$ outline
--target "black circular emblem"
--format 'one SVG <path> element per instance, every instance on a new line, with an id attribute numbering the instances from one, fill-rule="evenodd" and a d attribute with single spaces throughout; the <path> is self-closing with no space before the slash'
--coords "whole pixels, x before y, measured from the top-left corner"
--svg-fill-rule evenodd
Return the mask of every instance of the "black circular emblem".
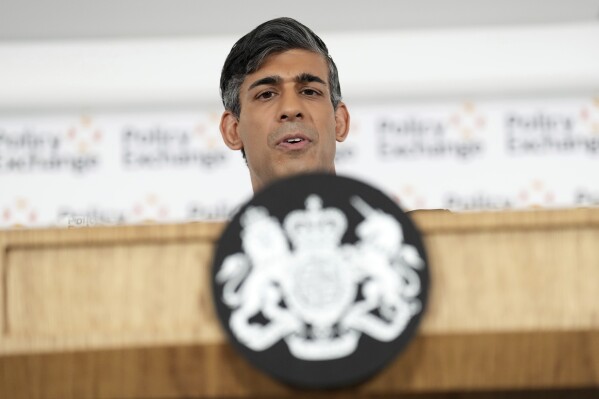
<path id="1" fill-rule="evenodd" d="M 222 235 L 214 259 L 212 274 L 213 294 L 218 316 L 232 343 L 252 364 L 278 379 L 296 386 L 308 388 L 331 388 L 355 384 L 369 377 L 382 368 L 400 352 L 413 336 L 425 308 L 429 281 L 426 256 L 420 235 L 415 226 L 394 202 L 377 189 L 352 179 L 328 175 L 299 175 L 277 182 L 256 195 L 238 211 Z"/>

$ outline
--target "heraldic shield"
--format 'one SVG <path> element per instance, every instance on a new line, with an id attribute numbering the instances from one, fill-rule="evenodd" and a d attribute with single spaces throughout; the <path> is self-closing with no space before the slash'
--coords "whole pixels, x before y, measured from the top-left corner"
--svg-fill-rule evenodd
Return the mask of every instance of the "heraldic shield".
<path id="1" fill-rule="evenodd" d="M 426 255 L 419 232 L 406 214 L 389 198 L 380 191 L 366 184 L 352 179 L 328 175 L 317 174 L 298 176 L 279 181 L 258 193 L 238 211 L 223 233 L 214 257 L 212 276 L 213 295 L 218 317 L 231 342 L 250 363 L 283 382 L 306 388 L 331 388 L 355 384 L 373 375 L 400 353 L 413 336 L 426 305 L 429 280 Z"/>

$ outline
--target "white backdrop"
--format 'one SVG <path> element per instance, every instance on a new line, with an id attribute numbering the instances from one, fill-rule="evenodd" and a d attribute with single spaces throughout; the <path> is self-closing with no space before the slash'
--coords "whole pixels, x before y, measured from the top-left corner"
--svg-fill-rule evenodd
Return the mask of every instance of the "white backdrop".
<path id="1" fill-rule="evenodd" d="M 339 174 L 358 178 L 379 187 L 407 209 L 445 208 L 457 211 L 592 206 L 599 205 L 599 98 L 569 97 L 414 103 L 351 106 L 352 124 L 348 140 L 338 146 L 337 169 Z M 148 112 L 107 112 L 83 115 L 68 114 L 0 116 L 0 226 L 5 227 L 186 221 L 191 220 L 221 220 L 252 194 L 249 176 L 239 152 L 229 151 L 221 141 L 218 131 L 219 111 L 157 111 Z"/>
<path id="2" fill-rule="evenodd" d="M 448 208 L 456 211 L 591 206 L 599 204 L 598 159 L 599 25 L 595 23 L 393 31 L 322 33 L 339 68 L 344 97 L 352 114 L 350 138 L 338 147 L 337 172 L 362 179 L 383 189 L 406 208 Z M 240 154 L 228 150 L 221 142 L 216 125 L 221 111 L 217 83 L 224 58 L 237 37 L 207 37 L 0 42 L 0 227 L 109 223 L 126 223 L 223 219 L 252 193 L 248 174 Z"/>

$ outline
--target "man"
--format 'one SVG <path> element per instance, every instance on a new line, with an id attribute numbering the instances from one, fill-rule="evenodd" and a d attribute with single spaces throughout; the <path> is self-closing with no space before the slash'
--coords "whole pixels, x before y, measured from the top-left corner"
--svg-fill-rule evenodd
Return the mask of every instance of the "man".
<path id="1" fill-rule="evenodd" d="M 262 24 L 241 38 L 232 48 L 223 67 L 220 83 L 221 95 L 225 110 L 221 118 L 220 129 L 224 141 L 229 148 L 241 151 L 247 163 L 254 193 L 278 179 L 295 174 L 314 172 L 335 173 L 334 160 L 337 142 L 343 142 L 348 135 L 350 119 L 347 108 L 342 101 L 337 69 L 324 42 L 307 27 L 290 18 L 278 18 Z"/>

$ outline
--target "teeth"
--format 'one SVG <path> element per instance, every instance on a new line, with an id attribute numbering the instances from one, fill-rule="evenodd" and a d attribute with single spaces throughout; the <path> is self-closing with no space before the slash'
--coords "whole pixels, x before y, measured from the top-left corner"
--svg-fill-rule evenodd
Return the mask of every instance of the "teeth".
<path id="1" fill-rule="evenodd" d="M 287 142 L 290 143 L 296 143 L 302 141 L 302 139 L 298 138 L 291 138 L 293 139 L 288 139 Z"/>

